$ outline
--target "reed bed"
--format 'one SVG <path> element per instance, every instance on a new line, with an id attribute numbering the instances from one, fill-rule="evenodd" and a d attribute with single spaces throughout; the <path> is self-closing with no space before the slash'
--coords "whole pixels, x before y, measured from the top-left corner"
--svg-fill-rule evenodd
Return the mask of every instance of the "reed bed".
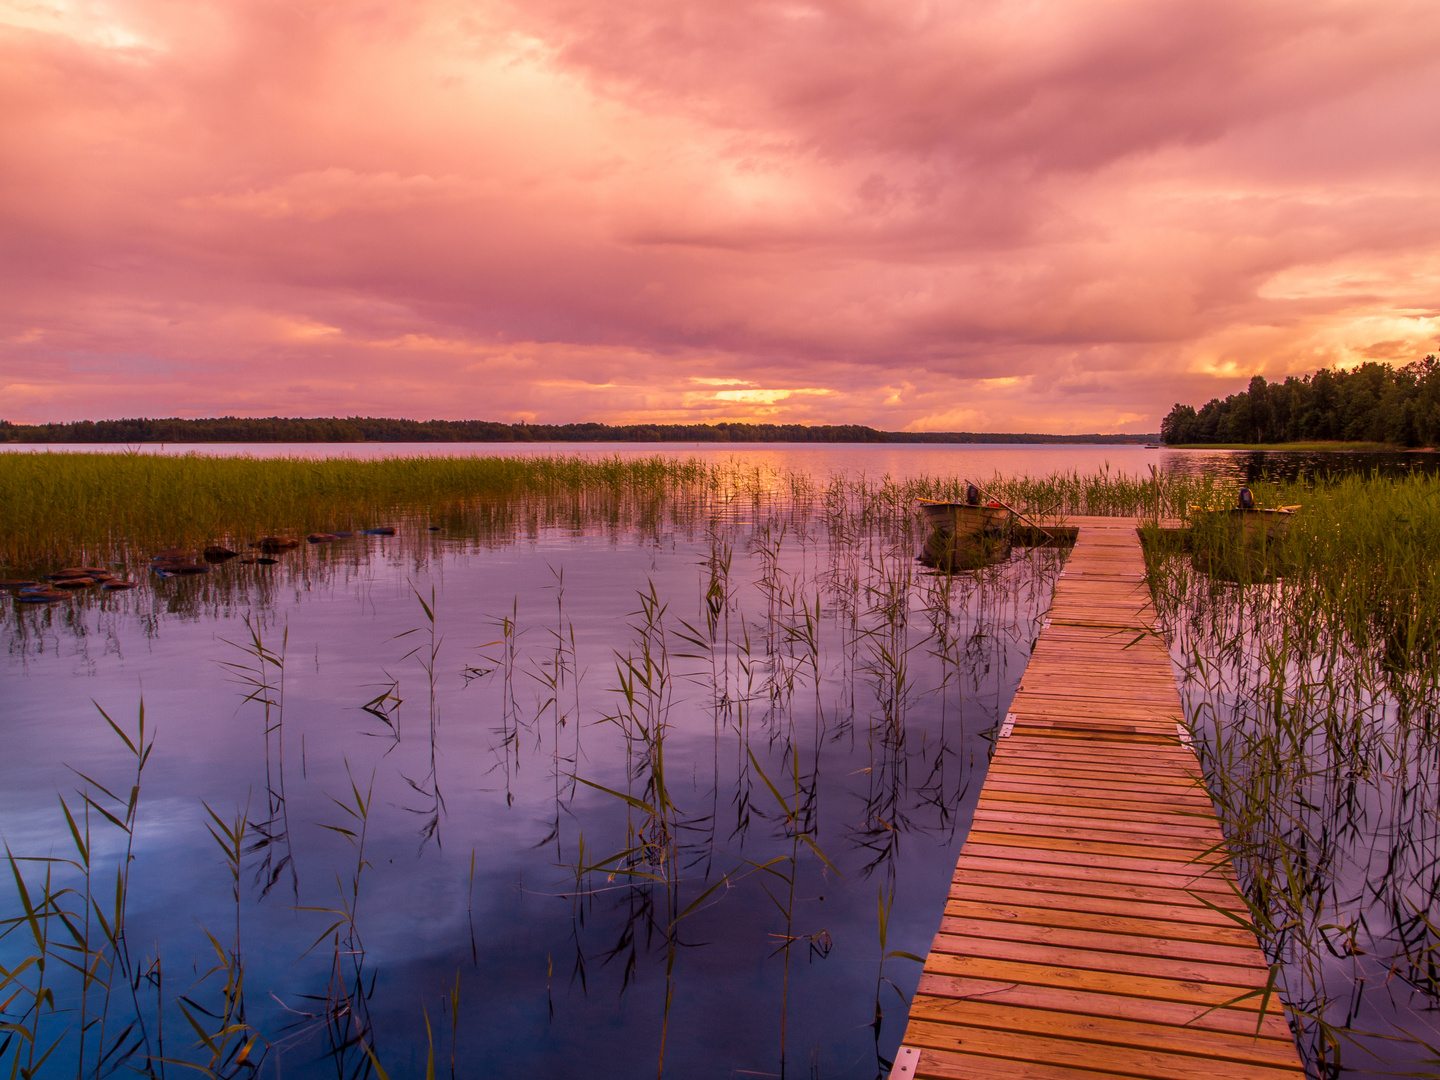
<path id="1" fill-rule="evenodd" d="M 1387 478 L 1351 476 L 1316 485 L 1256 485 L 1268 504 L 1304 503 L 1283 539 L 1245 542 L 1219 518 L 1201 516 L 1188 543 L 1178 548 L 1156 532 L 1150 544 L 1152 585 L 1184 672 L 1183 695 L 1206 775 L 1263 947 L 1276 966 L 1280 985 L 1310 1075 L 1434 1075 L 1440 1052 L 1433 1016 L 1440 1005 L 1440 661 L 1440 482 L 1430 477 Z"/>
<path id="2" fill-rule="evenodd" d="M 513 458 L 390 458 L 363 461 L 143 455 L 0 453 L 0 504 L 11 509 L 0 521 L 0 565 L 25 570 L 49 563 L 121 560 L 127 552 L 218 543 L 242 544 L 258 536 L 276 533 L 359 529 L 378 525 L 401 513 L 445 516 L 464 506 L 503 507 L 527 496 L 585 501 L 577 512 L 589 517 L 595 502 L 625 496 L 662 501 L 682 487 L 689 495 L 712 486 L 715 471 L 701 463 L 653 457 L 640 459 L 563 457 Z"/>

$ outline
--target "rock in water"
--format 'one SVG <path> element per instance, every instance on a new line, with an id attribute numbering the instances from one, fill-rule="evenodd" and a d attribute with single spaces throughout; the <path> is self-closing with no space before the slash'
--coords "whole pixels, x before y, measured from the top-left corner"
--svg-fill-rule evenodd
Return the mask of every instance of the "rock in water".
<path id="1" fill-rule="evenodd" d="M 210 545 L 203 550 L 203 558 L 209 563 L 219 563 L 237 557 L 239 553 L 219 545 Z"/>
<path id="2" fill-rule="evenodd" d="M 71 594 L 61 589 L 47 588 L 23 589 L 17 596 L 18 601 L 24 603 L 48 603 L 71 598 Z"/>
<path id="3" fill-rule="evenodd" d="M 271 536 L 264 536 L 250 545 L 266 552 L 276 552 L 290 550 L 299 546 L 299 541 L 289 537 Z"/>
<path id="4" fill-rule="evenodd" d="M 200 563 L 192 558 L 186 559 L 158 559 L 152 560 L 151 568 L 153 572 L 160 577 L 166 577 L 205 574 L 212 572 L 212 567 L 207 563 Z"/>

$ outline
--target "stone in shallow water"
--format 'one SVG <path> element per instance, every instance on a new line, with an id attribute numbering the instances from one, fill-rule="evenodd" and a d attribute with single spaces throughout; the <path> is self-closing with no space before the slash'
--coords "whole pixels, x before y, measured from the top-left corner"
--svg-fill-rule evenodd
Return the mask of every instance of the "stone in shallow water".
<path id="1" fill-rule="evenodd" d="M 37 588 L 22 590 L 17 596 L 17 601 L 24 603 L 44 603 L 53 602 L 70 598 L 71 594 L 63 590 L 51 588 Z"/>
<path id="2" fill-rule="evenodd" d="M 87 575 L 79 577 L 54 578 L 53 583 L 55 588 L 71 590 L 90 587 L 97 583 L 95 579 Z"/>
<path id="3" fill-rule="evenodd" d="M 208 563 L 198 563 L 192 559 L 188 560 L 175 559 L 173 560 L 156 560 L 151 562 L 152 570 L 157 576 L 164 577 L 194 575 L 211 573 L 213 568 Z"/>
<path id="4" fill-rule="evenodd" d="M 0 588 L 17 589 L 38 587 L 40 583 L 34 580 L 18 579 L 0 579 Z"/>
<path id="5" fill-rule="evenodd" d="M 121 591 L 136 588 L 139 582 L 136 582 L 112 578 L 102 583 L 102 588 L 109 591 Z"/>
<path id="6" fill-rule="evenodd" d="M 239 553 L 225 547 L 217 545 L 206 546 L 203 552 L 203 557 L 207 562 L 216 563 L 225 561 L 229 559 L 237 557 Z"/>
<path id="7" fill-rule="evenodd" d="M 311 544 L 326 543 L 333 542 L 341 538 L 336 534 L 330 533 L 310 533 L 306 539 Z"/>
<path id="8" fill-rule="evenodd" d="M 273 552 L 289 550 L 299 546 L 299 541 L 289 537 L 273 536 L 265 536 L 254 542 L 250 546 L 268 552 Z"/>
<path id="9" fill-rule="evenodd" d="M 251 557 L 240 560 L 243 565 L 274 565 L 279 561 L 273 558 L 261 557 Z"/>
<path id="10" fill-rule="evenodd" d="M 375 528 L 364 529 L 360 530 L 361 535 L 378 536 L 391 536 L 395 535 L 396 531 L 394 527 L 377 527 Z"/>

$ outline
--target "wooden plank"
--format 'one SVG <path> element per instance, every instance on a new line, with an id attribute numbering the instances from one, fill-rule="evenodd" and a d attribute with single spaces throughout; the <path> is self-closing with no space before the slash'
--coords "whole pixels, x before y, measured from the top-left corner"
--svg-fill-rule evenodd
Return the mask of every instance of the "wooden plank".
<path id="1" fill-rule="evenodd" d="M 998 1002 L 978 997 L 941 997 L 926 994 L 910 1015 L 940 1023 L 975 1025 L 1001 1031 L 1107 1043 L 1130 1048 L 1177 1052 L 1205 1058 L 1283 1067 L 1291 1062 L 1296 1051 L 1287 1029 L 1285 1041 L 1257 1036 L 1253 1031 L 1241 1033 L 1214 1026 L 1194 1027 L 1170 1015 L 1192 1011 L 1174 1007 L 1145 1009 L 1132 1000 L 1127 1011 L 1143 1014 L 1137 1017 L 1123 1017 L 1109 1011 L 1076 1011 L 1009 1002 Z M 1043 998 L 1048 995 L 1017 995 Z"/>
<path id="2" fill-rule="evenodd" d="M 1134 519 L 1069 519 L 1080 530 L 1013 702 L 1008 737 L 998 740 L 909 1018 L 903 1043 L 920 1049 L 917 1075 L 942 1080 L 1113 1080 L 1118 1077 L 1205 1080 L 1304 1077 L 1288 1026 L 1275 1000 L 1262 1015 L 1260 1004 L 1270 971 L 1251 930 L 1198 761 L 1175 728 L 1184 717 L 1167 649 L 1158 635 Z"/>
<path id="3" fill-rule="evenodd" d="M 970 1025 L 916 1020 L 907 1028 L 906 1044 L 925 1048 L 964 1048 L 967 1053 L 979 1056 L 1111 1072 L 1117 1075 L 1154 1080 L 1296 1080 L 1304 1076 L 1298 1065 L 1290 1067 L 1134 1047 L 1124 1043 L 1105 1043 L 1097 1040 L 1032 1033 L 1026 1036 Z M 985 1072 L 970 1071 L 970 1078 L 987 1076 Z"/>
<path id="4" fill-rule="evenodd" d="M 1142 954 L 1083 948 L 1070 945 L 1014 941 L 987 935 L 940 934 L 936 937 L 927 968 L 936 954 L 949 954 L 963 958 L 987 958 L 1110 973 L 1117 976 L 1146 976 L 1194 983 L 1242 987 L 1241 992 L 1264 989 L 1269 974 L 1244 965 L 1224 964 L 1175 956 L 1159 957 Z"/>
<path id="5" fill-rule="evenodd" d="M 1076 892 L 1060 879 L 1018 879 L 1009 875 L 994 875 L 985 880 L 971 874 L 966 880 L 952 883 L 948 900 L 1029 907 L 1044 906 L 1059 911 L 1165 920 L 1199 926 L 1217 926 L 1229 929 L 1237 928 L 1237 923 L 1226 914 L 1201 905 L 1190 894 L 1178 893 L 1167 899 L 1156 899 L 1157 890 L 1134 890 L 1138 895 L 1097 894 L 1089 890 Z"/>
<path id="6" fill-rule="evenodd" d="M 996 920 L 1020 925 L 1082 930 L 1100 933 L 1132 934 L 1255 949 L 1255 939 L 1252 932 L 1232 922 L 1228 924 L 1197 924 L 1175 920 L 1163 916 L 1069 910 L 1060 896 L 1055 904 L 1039 904 L 1040 897 L 1032 896 L 1026 903 L 1006 903 L 996 899 L 966 899 L 952 893 L 944 909 L 946 917 Z"/>
<path id="7" fill-rule="evenodd" d="M 1018 919 L 982 918 L 944 914 L 941 920 L 941 937 L 953 938 L 986 935 L 998 941 L 1149 957 L 1163 957 L 1167 960 L 1183 960 L 1251 969 L 1257 967 L 1260 954 L 1257 945 L 1242 946 L 1189 941 L 1160 933 L 1128 933 L 1116 930 L 1058 927 L 1022 922 Z"/>
<path id="8" fill-rule="evenodd" d="M 1071 992 L 1102 995 L 1120 1009 L 1124 998 L 1133 997 L 1148 1002 L 1188 1005 L 1204 1011 L 1223 1011 L 1244 1016 L 1253 1031 L 1257 1026 L 1262 998 L 1254 989 L 1215 981 L 1202 981 L 1099 970 L 1024 961 L 937 953 L 928 960 L 922 976 L 920 992 L 946 993 L 945 989 L 926 990 L 927 980 L 998 981 L 1003 985 L 1058 989 Z M 1279 1002 L 1272 997 L 1266 1013 L 1285 1023 Z"/>
<path id="9" fill-rule="evenodd" d="M 1159 868 L 1152 864 L 1122 865 L 1120 860 L 1093 859 L 1074 855 L 1061 857 L 1032 849 L 1014 849 L 976 845 L 971 850 L 967 843 L 957 864 L 957 876 L 967 870 L 989 873 L 1012 873 L 1033 876 L 1066 878 L 1101 884 L 1134 886 L 1144 888 L 1191 891 L 1220 906 L 1238 913 L 1245 911 L 1244 905 L 1235 894 L 1232 878 L 1221 868 Z"/>

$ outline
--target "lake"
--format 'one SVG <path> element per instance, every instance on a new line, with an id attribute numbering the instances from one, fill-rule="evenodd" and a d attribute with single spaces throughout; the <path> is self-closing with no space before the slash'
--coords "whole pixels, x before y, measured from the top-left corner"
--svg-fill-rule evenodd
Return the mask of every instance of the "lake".
<path id="1" fill-rule="evenodd" d="M 527 503 L 481 527 L 471 520 L 397 517 L 395 536 L 358 536 L 277 554 L 273 565 L 230 560 L 197 577 L 147 577 L 140 588 L 37 609 L 6 600 L 0 830 L 14 855 L 72 861 L 19 863 L 34 900 L 49 869 L 52 895 L 87 887 L 113 904 L 116 871 L 129 866 L 124 935 L 105 1020 L 80 1044 L 81 1013 L 48 1018 L 41 1033 L 61 1040 L 45 1072 L 69 1073 L 114 1046 L 112 1061 L 183 1057 L 229 1075 L 251 1074 L 242 1047 L 264 1076 L 421 1075 L 432 1051 L 438 1068 L 467 1076 L 879 1076 L 888 1072 L 920 966 L 904 954 L 926 954 L 983 777 L 994 731 L 1017 687 L 1064 552 L 1020 547 L 1004 563 L 971 575 L 933 575 L 915 563 L 920 527 L 880 477 L 1160 471 L 1248 480 L 1265 467 L 1313 472 L 1313 458 L 1105 446 L 427 444 L 166 446 L 165 453 L 247 453 L 257 456 L 544 453 L 700 456 L 758 474 L 754 484 L 665 506 Z M 131 822 L 123 805 L 135 779 L 135 755 L 100 710 L 133 742 L 142 700 L 149 753 Z M 1433 455 L 1345 455 L 1347 468 L 1433 468 Z M 56 793 L 84 827 L 80 790 L 91 795 L 88 879 Z M 2 941 L 7 968 L 29 948 L 21 922 Z M 242 1032 L 207 1050 L 190 1022 L 209 1032 Z M 13 881 L 0 893 L 7 915 L 20 909 Z M 98 984 L 82 1016 L 100 1017 Z"/>
<path id="2" fill-rule="evenodd" d="M 1349 472 L 1400 474 L 1411 471 L 1440 472 L 1440 452 L 1351 453 L 1208 450 L 1176 450 L 1135 445 L 1081 444 L 842 444 L 761 443 L 536 443 L 204 443 L 123 445 L 115 444 L 6 444 L 5 450 L 36 452 L 128 452 L 230 456 L 368 459 L 389 456 L 527 456 L 644 457 L 657 454 L 713 462 L 737 461 L 771 471 L 794 471 L 818 478 L 840 475 L 896 478 L 961 475 L 978 482 L 995 475 L 1112 472 L 1136 476 L 1147 476 L 1151 468 L 1184 475 L 1210 475 L 1249 482 L 1268 475 L 1287 478 Z"/>

